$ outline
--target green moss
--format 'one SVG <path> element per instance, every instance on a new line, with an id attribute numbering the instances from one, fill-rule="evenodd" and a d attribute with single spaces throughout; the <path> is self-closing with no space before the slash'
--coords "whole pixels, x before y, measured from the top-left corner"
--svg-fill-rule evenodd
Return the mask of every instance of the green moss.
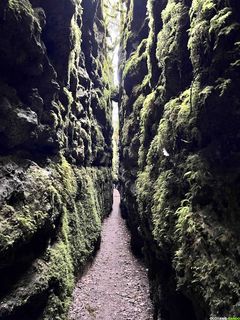
<path id="1" fill-rule="evenodd" d="M 70 80 L 72 76 L 76 78 L 77 81 L 77 69 L 79 64 L 81 45 L 81 36 L 82 36 L 80 27 L 77 22 L 78 17 L 79 18 L 77 13 L 75 13 L 75 14 L 71 21 L 71 40 L 73 49 L 71 51 L 69 56 L 68 69 L 68 85 L 70 82 Z"/>
<path id="2" fill-rule="evenodd" d="M 190 11 L 191 21 L 190 34 L 188 43 L 188 47 L 191 52 L 191 58 L 194 68 L 198 69 L 201 64 L 201 54 L 202 50 L 206 55 L 210 49 L 210 39 L 209 32 L 210 22 L 210 18 L 213 17 L 216 12 L 215 9 L 215 5 L 212 0 L 208 1 L 205 6 L 205 11 L 203 11 L 203 8 L 205 1 L 199 0 L 194 0 Z"/>
<path id="3" fill-rule="evenodd" d="M 236 285 L 235 279 L 238 277 L 238 272 L 235 268 L 234 261 L 231 257 L 223 257 L 216 251 L 217 249 L 216 244 L 218 241 L 217 233 L 211 234 L 208 229 L 206 218 L 195 212 L 191 212 L 188 207 L 182 207 L 177 210 L 179 220 L 181 216 L 181 221 L 178 222 L 176 232 L 176 239 L 179 239 L 179 249 L 175 252 L 174 265 L 178 274 L 182 274 L 178 278 L 178 290 L 189 285 L 189 280 L 191 277 L 191 283 L 195 285 L 190 289 L 195 291 L 199 296 L 203 296 L 205 300 L 212 308 L 212 314 L 219 315 L 223 312 L 220 310 L 229 311 L 229 306 L 223 298 L 223 296 L 228 297 L 228 301 L 232 301 L 233 297 L 234 296 L 239 294 L 239 289 Z M 218 227 L 218 233 L 228 236 L 219 225 Z M 208 255 L 210 249 L 216 252 L 213 259 Z M 194 240 L 193 247 L 189 244 Z M 190 250 L 195 250 L 190 253 Z"/>
<path id="4" fill-rule="evenodd" d="M 31 199 L 33 193 L 38 189 L 39 195 L 35 202 L 26 203 L 22 202 L 16 207 L 8 205 L 4 205 L 1 212 L 2 212 L 0 222 L 0 251 L 6 251 L 12 248 L 19 242 L 26 242 L 30 240 L 38 230 L 40 230 L 46 222 L 53 223 L 58 213 L 54 211 L 55 192 L 51 186 L 47 172 L 37 167 L 32 167 L 29 171 L 27 176 L 29 180 L 29 187 L 27 182 L 24 183 L 29 189 L 30 197 Z M 51 199 L 50 208 L 53 209 L 51 214 L 44 209 L 47 204 L 50 198 Z M 42 194 L 44 189 L 45 195 Z"/>
<path id="5" fill-rule="evenodd" d="M 71 92 L 65 87 L 64 86 L 63 91 L 66 96 L 68 103 L 68 104 L 69 109 L 72 104 L 74 100 Z"/>
<path id="6" fill-rule="evenodd" d="M 209 32 L 211 33 L 214 32 L 219 33 L 222 28 L 226 26 L 227 21 L 228 21 L 232 14 L 232 10 L 231 9 L 226 7 L 218 12 L 218 14 L 217 14 L 211 19 Z"/>
<path id="7" fill-rule="evenodd" d="M 131 107 L 130 105 L 128 111 L 129 116 L 128 117 L 128 121 L 125 122 L 124 125 L 121 130 L 121 143 L 127 146 L 128 151 L 127 152 L 131 153 L 133 157 L 137 157 L 138 148 L 136 151 L 133 147 L 128 148 L 128 146 L 133 144 L 132 134 L 133 136 L 134 134 L 134 138 L 139 139 L 139 130 L 140 114 L 145 98 L 141 93 Z"/>
<path id="8" fill-rule="evenodd" d="M 112 167 L 113 175 L 113 182 L 116 183 L 118 182 L 119 168 L 119 121 L 115 119 L 113 123 L 114 130 L 112 139 L 113 151 Z"/>
<path id="9" fill-rule="evenodd" d="M 48 301 L 48 305 L 44 314 L 43 317 L 44 320 L 49 320 L 53 318 L 60 320 L 65 319 L 71 300 L 71 296 L 74 285 L 74 271 L 70 245 L 69 238 L 70 231 L 68 217 L 68 213 L 65 209 L 62 217 L 61 228 L 59 236 L 59 239 L 55 245 L 49 249 L 48 254 L 50 258 L 49 262 L 48 277 L 51 282 L 55 281 L 56 289 L 58 294 L 51 294 Z"/>
<path id="10" fill-rule="evenodd" d="M 152 127 L 151 118 L 150 114 L 152 113 L 156 99 L 157 91 L 153 91 L 153 92 L 149 94 L 146 98 L 142 96 L 139 96 L 144 98 L 142 106 L 140 113 L 140 136 L 141 146 L 139 152 L 139 157 L 138 164 L 142 167 L 146 158 L 147 150 L 147 145 L 149 138 L 149 127 L 153 128 Z M 149 120 L 150 117 L 150 122 Z"/>
<path id="11" fill-rule="evenodd" d="M 209 0 L 193 0 L 190 13 L 191 17 L 191 19 L 194 15 L 198 16 L 197 15 L 201 14 L 204 19 L 208 19 L 212 17 L 217 11 L 219 1 Z"/>
<path id="12" fill-rule="evenodd" d="M 11 10 L 15 11 L 15 13 L 20 15 L 20 13 L 24 11 L 30 15 L 34 16 L 33 15 L 33 13 L 34 13 L 30 3 L 28 0 L 18 1 L 20 0 L 8 0 L 8 5 Z"/>
<path id="13" fill-rule="evenodd" d="M 49 303 L 44 319 L 52 319 L 54 314 L 59 315 L 59 320 L 65 319 L 65 315 L 69 306 L 74 280 L 74 274 L 83 268 L 87 260 L 92 253 L 101 231 L 101 221 L 108 212 L 105 212 L 105 200 L 101 197 L 105 196 L 104 190 L 99 189 L 108 178 L 108 185 L 111 185 L 111 172 L 107 173 L 107 169 L 73 168 L 63 157 L 58 170 L 59 178 L 63 180 L 63 184 L 57 184 L 56 188 L 63 206 L 63 213 L 60 234 L 58 235 L 59 239 L 56 245 L 51 248 L 49 252 L 50 260 L 50 277 L 57 280 L 60 295 L 51 295 Z"/>
<path id="14" fill-rule="evenodd" d="M 74 271 L 73 264 L 73 256 L 71 255 L 70 246 L 69 236 L 71 232 L 69 220 L 69 212 L 66 210 L 64 210 L 62 218 L 61 227 L 61 231 L 59 235 L 61 240 L 53 249 L 51 253 L 51 259 L 50 263 L 52 264 L 52 272 L 53 276 L 57 277 L 63 282 L 62 287 L 65 289 L 68 296 L 72 293 L 74 283 L 74 279 L 73 275 Z M 63 268 L 59 268 L 60 265 Z M 58 273 L 61 272 L 61 274 Z"/>
<path id="15" fill-rule="evenodd" d="M 145 61 L 147 56 L 145 51 L 146 49 L 147 40 L 145 38 L 138 47 L 137 51 L 133 53 L 126 63 L 124 68 L 122 78 L 125 79 L 127 75 L 131 75 L 132 76 L 139 71 L 139 67 L 142 65 L 143 61 Z"/>
<path id="16" fill-rule="evenodd" d="M 63 156 L 60 163 L 60 164 L 58 168 L 63 180 L 63 185 L 64 189 L 63 189 L 67 195 L 76 196 L 77 188 L 77 183 L 75 175 L 73 170 L 71 166 Z"/>
<path id="17" fill-rule="evenodd" d="M 144 123 L 146 121 L 147 115 L 148 115 L 150 111 L 149 110 L 155 101 L 156 99 L 156 91 L 154 91 L 148 95 L 144 101 L 143 106 L 143 108 L 141 110 L 141 121 Z"/>
<path id="18" fill-rule="evenodd" d="M 170 223 L 171 220 L 173 220 L 173 211 L 171 207 L 172 205 L 168 204 L 168 199 L 170 190 L 169 189 L 175 178 L 171 170 L 169 170 L 160 174 L 154 186 L 154 192 L 152 209 L 153 229 L 153 235 L 159 246 L 160 247 L 164 248 L 164 244 L 165 245 L 171 241 L 171 235 L 170 237 L 172 225 Z"/>
<path id="19" fill-rule="evenodd" d="M 31 92 L 30 82 L 24 86 L 27 94 L 24 101 L 28 101 L 27 105 L 18 99 L 18 90 L 0 84 L 1 95 L 7 100 L 3 103 L 6 107 L 7 118 L 1 125 L 5 139 L 10 144 L 5 146 L 9 153 L 17 146 L 17 160 L 13 161 L 12 155 L 7 159 L 1 159 L 1 173 L 4 179 L 0 215 L 0 236 L 1 272 L 3 277 L 8 274 L 9 270 L 16 269 L 13 278 L 6 277 L 2 290 L 5 294 L 2 300 L 1 309 L 2 317 L 19 318 L 19 314 L 31 309 L 35 317 L 47 320 L 66 320 L 76 275 L 82 272 L 87 261 L 93 253 L 100 235 L 102 219 L 111 212 L 112 200 L 112 174 L 110 166 L 111 146 L 111 103 L 110 99 L 112 76 L 111 58 L 107 56 L 106 31 L 101 12 L 102 1 L 91 18 L 88 25 L 83 26 L 85 38 L 92 48 L 81 48 L 82 34 L 82 4 L 78 3 L 66 3 L 62 0 L 57 4 L 54 28 L 51 28 L 52 7 L 44 6 L 44 11 L 38 8 L 34 11 L 29 0 L 8 0 L 0 5 L 3 25 L 2 36 L 5 37 L 9 25 L 22 25 L 18 33 L 13 29 L 2 49 L 3 55 L 14 42 L 14 50 L 7 60 L 18 74 L 24 73 L 29 79 L 34 78 L 34 88 Z M 47 37 L 53 47 L 64 40 L 62 51 L 46 50 L 44 43 Z M 45 12 L 47 20 L 47 26 L 42 37 L 40 24 L 44 26 Z M 66 18 L 65 27 L 61 26 L 61 20 Z M 93 168 L 80 166 L 84 163 L 85 166 L 95 164 Z M 95 94 L 97 110 L 93 107 Z M 84 91 L 88 94 L 84 97 L 80 94 Z M 21 41 L 15 41 L 20 34 Z M 61 11 L 66 5 L 67 12 Z M 12 58 L 17 54 L 16 63 Z M 89 56 L 84 57 L 87 52 L 91 52 Z M 30 107 L 37 111 L 31 113 Z M 78 166 L 72 165 L 78 161 Z"/>
<path id="20" fill-rule="evenodd" d="M 224 316 L 232 313 L 238 315 L 239 287 L 238 283 L 239 271 L 237 262 L 239 254 L 238 237 L 239 219 L 236 213 L 239 209 L 239 192 L 236 187 L 239 174 L 237 167 L 238 155 L 235 149 L 238 133 L 238 113 L 239 99 L 236 95 L 239 85 L 239 22 L 237 18 L 237 5 L 232 1 L 194 0 L 187 5 L 181 1 L 170 0 L 165 2 L 148 0 L 149 35 L 147 39 L 142 40 L 144 45 L 140 54 L 140 47 L 134 50 L 136 35 L 130 33 L 134 31 L 135 18 L 128 4 L 123 33 L 122 53 L 134 52 L 125 63 L 123 56 L 123 76 L 121 106 L 121 156 L 122 202 L 129 216 L 127 221 L 134 230 L 139 230 L 144 240 L 144 251 L 146 259 L 152 269 L 152 280 L 158 307 L 163 296 L 166 300 L 176 293 L 189 298 L 195 307 L 196 300 L 207 316 Z M 169 281 L 162 277 L 161 265 L 173 268 Z M 147 69 L 139 68 L 141 61 L 147 62 Z M 137 141 L 137 153 L 132 145 Z M 192 67 L 188 61 L 190 52 Z M 147 81 L 142 87 L 142 79 Z M 187 38 L 189 52 L 186 47 Z"/>
<path id="21" fill-rule="evenodd" d="M 110 88 L 113 84 L 113 73 L 112 62 L 109 56 L 110 55 L 106 55 L 103 60 L 103 62 L 101 66 L 102 74 L 103 75 L 102 78 L 104 85 L 108 87 L 110 84 Z M 110 96 L 108 95 L 110 94 L 106 95 L 106 98 Z"/>
<path id="22" fill-rule="evenodd" d="M 62 320 L 66 319 L 66 315 L 70 304 L 75 275 L 80 272 L 93 252 L 101 230 L 101 222 L 111 209 L 112 180 L 110 168 L 79 168 L 71 166 L 65 158 L 61 157 L 57 164 L 51 163 L 47 170 L 34 164 L 30 165 L 24 177 L 22 187 L 24 188 L 26 197 L 24 201 L 17 202 L 14 206 L 4 205 L 1 211 L 0 226 L 0 250 L 5 260 L 9 262 L 9 254 L 19 245 L 24 248 L 37 235 L 41 237 L 41 241 L 48 243 L 46 251 L 39 256 L 31 267 L 22 276 L 4 299 L 6 310 L 10 313 L 26 304 L 31 303 L 32 298 L 44 295 L 48 290 L 50 294 L 42 318 L 46 320 L 55 319 Z"/>
<path id="23" fill-rule="evenodd" d="M 162 30 L 159 32 L 157 46 L 156 55 L 159 63 L 159 67 L 163 67 L 166 63 L 170 62 L 173 63 L 175 59 L 179 64 L 181 59 L 180 51 L 184 49 L 181 46 L 181 31 L 184 26 L 185 20 L 187 13 L 187 8 L 181 2 L 177 3 L 174 1 L 170 1 L 166 7 L 162 12 L 162 16 L 163 26 Z M 167 60 L 171 58 L 171 61 Z"/>

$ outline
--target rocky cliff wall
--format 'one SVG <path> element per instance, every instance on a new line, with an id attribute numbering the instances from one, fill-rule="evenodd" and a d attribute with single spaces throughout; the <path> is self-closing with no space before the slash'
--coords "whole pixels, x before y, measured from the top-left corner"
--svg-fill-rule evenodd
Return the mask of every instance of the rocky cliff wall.
<path id="1" fill-rule="evenodd" d="M 109 85 L 111 73 L 107 59 L 106 36 L 101 1 L 95 0 L 74 1 L 70 0 L 2 0 L 0 4 L 0 172 L 1 180 L 0 197 L 0 319 L 8 320 L 67 319 L 67 312 L 74 283 L 74 277 L 84 265 L 93 252 L 100 235 L 101 221 L 110 212 L 112 201 L 111 152 L 111 94 Z"/>
<path id="2" fill-rule="evenodd" d="M 140 1 L 128 0 L 123 2 L 122 33 L 120 60 L 121 85 L 120 96 L 120 136 L 121 146 L 120 150 L 122 207 L 132 232 L 132 241 L 134 249 L 139 253 L 143 252 L 150 269 L 149 274 L 152 286 L 152 296 L 156 305 L 155 319 L 191 319 L 206 320 L 211 316 L 240 316 L 239 262 L 240 258 L 239 236 L 240 214 L 239 192 L 240 172 L 239 136 L 240 80 L 240 3 L 236 0 L 181 0 L 148 0 Z"/>

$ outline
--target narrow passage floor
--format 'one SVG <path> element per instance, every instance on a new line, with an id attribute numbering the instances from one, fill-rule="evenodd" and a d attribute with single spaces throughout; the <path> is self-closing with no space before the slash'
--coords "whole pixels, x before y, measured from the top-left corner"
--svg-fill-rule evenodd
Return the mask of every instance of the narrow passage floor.
<path id="1" fill-rule="evenodd" d="M 149 294 L 149 287 L 146 268 L 132 255 L 130 248 L 130 236 L 124 221 L 121 217 L 119 206 L 120 202 L 120 197 L 118 191 L 114 189 L 114 199 L 113 210 L 111 214 L 105 221 L 103 225 L 101 246 L 92 265 L 86 274 L 81 278 L 76 287 L 73 296 L 74 301 L 70 309 L 69 319 L 74 320 L 151 320 L 153 316 L 152 306 Z"/>

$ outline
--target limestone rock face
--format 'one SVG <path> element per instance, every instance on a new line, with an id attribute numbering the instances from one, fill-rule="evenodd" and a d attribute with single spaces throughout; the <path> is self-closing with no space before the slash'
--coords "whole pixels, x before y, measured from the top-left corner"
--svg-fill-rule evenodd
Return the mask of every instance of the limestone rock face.
<path id="1" fill-rule="evenodd" d="M 0 180 L 0 319 L 28 320 L 47 319 L 66 320 L 75 275 L 79 272 L 93 252 L 99 238 L 102 219 L 110 212 L 112 203 L 111 148 L 111 92 L 109 86 L 111 76 L 106 61 L 106 32 L 103 21 L 102 4 L 94 0 L 77 1 L 69 0 L 3 0 L 0 4 Z"/>
<path id="2" fill-rule="evenodd" d="M 149 267 L 149 274 L 152 285 L 152 292 L 156 307 L 156 319 L 192 319 L 204 320 L 212 316 L 240 316 L 240 302 L 239 269 L 240 249 L 239 245 L 240 207 L 239 199 L 240 155 L 239 150 L 240 142 L 239 119 L 240 97 L 239 93 L 240 77 L 240 3 L 236 0 L 196 0 L 190 1 L 166 0 L 130 1 L 123 1 L 123 26 L 120 57 L 121 61 L 120 118 L 121 149 L 120 147 L 122 207 L 132 232 L 133 246 L 138 253 L 142 250 Z"/>

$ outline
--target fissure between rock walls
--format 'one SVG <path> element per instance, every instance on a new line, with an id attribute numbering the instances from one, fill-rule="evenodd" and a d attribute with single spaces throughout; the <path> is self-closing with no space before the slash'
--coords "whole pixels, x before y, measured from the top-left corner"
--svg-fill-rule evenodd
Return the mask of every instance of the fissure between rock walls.
<path id="1" fill-rule="evenodd" d="M 1 0 L 0 7 L 0 171 L 1 179 L 0 198 L 0 320 L 38 320 L 66 320 L 69 305 L 75 279 L 95 249 L 99 241 L 102 220 L 110 212 L 112 204 L 111 137 L 112 133 L 111 88 L 112 71 L 108 63 L 106 40 L 106 29 L 103 17 L 102 1 L 90 0 L 77 1 L 67 0 Z"/>
<path id="2" fill-rule="evenodd" d="M 155 319 L 189 319 L 205 320 L 212 316 L 240 316 L 240 297 L 239 274 L 240 249 L 239 245 L 240 207 L 239 135 L 240 35 L 240 3 L 236 0 L 181 0 L 122 0 L 122 25 L 120 59 L 120 178 L 122 198 L 122 209 L 132 232 L 132 245 L 137 254 L 143 254 L 149 267 L 149 275 L 152 287 L 152 295 L 155 305 Z"/>
<path id="3" fill-rule="evenodd" d="M 119 93 L 112 89 L 113 75 L 107 39 L 108 34 L 103 0 L 0 0 L 0 167 L 0 320 L 66 320 L 75 281 L 99 243 L 101 223 L 112 207 L 112 100 L 119 100 L 120 112 L 120 186 L 122 198 L 121 207 L 132 234 L 132 247 L 136 254 L 143 256 L 148 266 L 152 297 L 155 307 L 154 319 L 206 320 L 211 316 L 240 316 L 239 262 L 240 258 L 239 236 L 240 218 L 239 122 L 240 52 L 240 1 L 233 0 L 121 0 L 121 34 L 119 71 L 120 77 Z M 114 182 L 117 183 L 117 158 L 115 152 L 114 165 Z M 117 129 L 114 138 L 116 152 L 118 140 Z"/>

